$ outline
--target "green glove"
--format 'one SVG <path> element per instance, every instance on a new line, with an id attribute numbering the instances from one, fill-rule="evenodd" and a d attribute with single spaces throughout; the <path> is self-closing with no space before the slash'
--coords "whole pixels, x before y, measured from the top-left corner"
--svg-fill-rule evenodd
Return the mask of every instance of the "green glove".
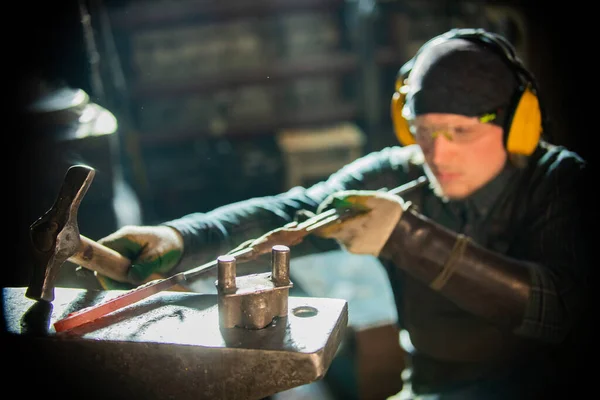
<path id="1" fill-rule="evenodd" d="M 183 239 L 178 231 L 170 227 L 164 226 L 126 226 L 98 241 L 98 242 L 130 259 L 132 264 L 128 272 L 128 278 L 133 282 L 140 284 L 156 279 L 165 277 L 179 261 L 183 253 Z M 96 273 L 96 277 L 104 289 L 128 290 L 136 286 L 129 283 L 116 281 L 100 274 Z"/>
<path id="2" fill-rule="evenodd" d="M 330 195 L 321 203 L 319 205 L 317 209 L 317 215 L 333 208 L 339 210 L 350 210 L 367 211 L 371 209 L 365 204 L 368 199 L 381 192 L 362 190 L 345 190 L 336 192 Z"/>

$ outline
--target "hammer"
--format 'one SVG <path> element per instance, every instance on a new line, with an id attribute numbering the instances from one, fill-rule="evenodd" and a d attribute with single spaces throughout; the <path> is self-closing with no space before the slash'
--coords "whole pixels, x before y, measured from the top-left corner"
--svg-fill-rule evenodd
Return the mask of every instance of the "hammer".
<path id="1" fill-rule="evenodd" d="M 50 302 L 54 300 L 54 284 L 60 269 L 66 260 L 121 282 L 130 282 L 126 275 L 132 261 L 119 253 L 80 234 L 77 219 L 77 215 L 80 203 L 87 191 L 95 174 L 95 169 L 82 165 L 75 165 L 68 169 L 58 195 L 52 207 L 41 217 L 30 226 L 30 237 L 33 250 L 33 268 L 29 286 L 26 292 L 28 298 L 36 300 L 44 300 Z"/>

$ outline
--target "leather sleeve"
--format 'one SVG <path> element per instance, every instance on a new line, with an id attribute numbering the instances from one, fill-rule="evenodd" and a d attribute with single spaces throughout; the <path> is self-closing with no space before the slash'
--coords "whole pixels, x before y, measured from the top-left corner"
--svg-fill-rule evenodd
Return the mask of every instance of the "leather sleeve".
<path id="1" fill-rule="evenodd" d="M 451 231 L 415 211 L 414 207 L 409 207 L 405 212 L 383 250 L 382 257 L 391 259 L 397 267 L 402 269 L 408 274 L 428 285 L 462 308 L 507 329 L 515 329 L 522 323 L 530 296 L 532 267 L 526 263 L 490 251 L 472 241 L 467 237 Z"/>

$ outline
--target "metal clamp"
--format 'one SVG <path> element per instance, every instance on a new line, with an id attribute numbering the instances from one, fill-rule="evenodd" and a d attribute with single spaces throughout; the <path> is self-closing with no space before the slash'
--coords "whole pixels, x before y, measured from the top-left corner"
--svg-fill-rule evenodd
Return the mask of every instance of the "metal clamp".
<path id="1" fill-rule="evenodd" d="M 218 278 L 216 282 L 218 297 L 219 323 L 222 328 L 229 328 L 238 327 L 248 329 L 262 329 L 271 324 L 276 317 L 288 317 L 288 305 L 289 289 L 294 285 L 290 280 L 290 248 L 283 245 L 274 245 L 271 251 L 271 272 L 254 274 L 238 277 L 236 275 L 236 258 L 231 255 L 220 256 L 217 260 Z"/>

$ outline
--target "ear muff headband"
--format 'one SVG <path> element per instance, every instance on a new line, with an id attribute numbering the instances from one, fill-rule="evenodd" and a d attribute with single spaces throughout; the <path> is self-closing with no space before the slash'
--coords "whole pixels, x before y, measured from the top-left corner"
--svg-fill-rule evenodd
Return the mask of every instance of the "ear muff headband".
<path id="1" fill-rule="evenodd" d="M 534 77 L 517 58 L 511 44 L 503 37 L 477 29 L 456 29 L 432 39 L 425 43 L 417 54 L 401 68 L 395 83 L 396 87 L 391 100 L 391 115 L 394 131 L 397 138 L 402 145 L 410 145 L 416 143 L 414 137 L 410 131 L 408 122 L 402 114 L 408 87 L 407 82 L 412 66 L 421 51 L 433 42 L 455 38 L 463 38 L 490 47 L 501 55 L 507 62 L 521 83 L 521 87 L 508 108 L 504 127 L 504 141 L 506 149 L 510 153 L 528 156 L 533 153 L 542 135 L 543 118 L 540 103 L 536 94 L 537 88 Z"/>

